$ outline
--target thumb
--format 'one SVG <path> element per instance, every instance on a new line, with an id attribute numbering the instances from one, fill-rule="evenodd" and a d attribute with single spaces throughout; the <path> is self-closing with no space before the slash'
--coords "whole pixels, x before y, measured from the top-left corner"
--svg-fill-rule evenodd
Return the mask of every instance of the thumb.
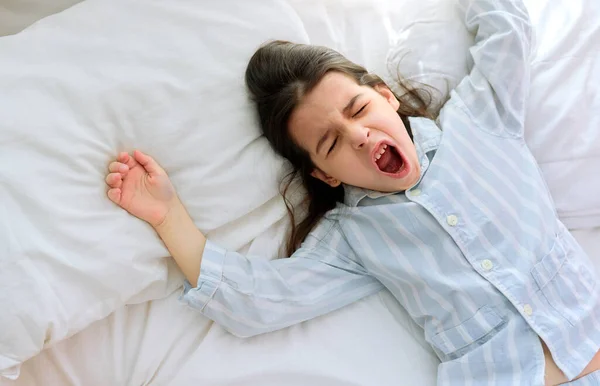
<path id="1" fill-rule="evenodd" d="M 148 173 L 152 175 L 157 174 L 162 174 L 162 169 L 154 159 L 138 150 L 134 150 L 134 157 L 138 163 L 140 163 Z"/>

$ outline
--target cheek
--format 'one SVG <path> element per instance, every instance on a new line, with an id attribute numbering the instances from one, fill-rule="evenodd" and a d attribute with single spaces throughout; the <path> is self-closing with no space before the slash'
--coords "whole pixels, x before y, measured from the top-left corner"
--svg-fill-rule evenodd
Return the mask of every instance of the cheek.
<path id="1" fill-rule="evenodd" d="M 379 127 L 384 130 L 391 130 L 395 129 L 402 128 L 402 122 L 400 117 L 397 113 L 387 101 L 383 101 L 382 103 L 379 103 L 370 111 L 367 117 L 367 120 L 369 124 L 375 127 Z"/>
<path id="2" fill-rule="evenodd" d="M 403 122 L 399 115 L 395 111 L 386 117 L 385 126 L 389 132 L 394 135 L 404 137 L 408 135 Z"/>
<path id="3" fill-rule="evenodd" d="M 390 136 L 395 137 L 401 136 L 405 131 L 402 121 L 399 116 L 394 117 L 393 115 L 389 114 L 382 114 L 378 116 L 373 118 L 368 124 L 373 128 L 382 132 Z"/>
<path id="4" fill-rule="evenodd" d="M 336 172 L 339 174 L 343 174 L 350 177 L 355 174 L 365 172 L 363 171 L 370 168 L 367 162 L 367 159 L 364 154 L 360 154 L 352 147 L 348 146 L 348 147 L 338 153 L 336 158 L 334 162 L 332 162 L 332 172 Z"/>

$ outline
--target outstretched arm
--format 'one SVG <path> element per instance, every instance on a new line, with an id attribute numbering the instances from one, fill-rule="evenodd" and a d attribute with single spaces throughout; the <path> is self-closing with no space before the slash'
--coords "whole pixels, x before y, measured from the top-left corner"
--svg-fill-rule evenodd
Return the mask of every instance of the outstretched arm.
<path id="1" fill-rule="evenodd" d="M 237 336 L 246 337 L 284 328 L 313 318 L 328 313 L 381 290 L 383 286 L 378 280 L 369 275 L 355 260 L 339 254 L 333 240 L 325 242 L 308 237 L 308 245 L 297 250 L 291 258 L 276 259 L 271 261 L 261 258 L 248 258 L 238 253 L 226 251 L 208 241 L 205 249 L 197 287 L 186 286 L 183 299 L 187 304 L 202 311 L 205 315 L 218 323 Z"/>
<path id="2" fill-rule="evenodd" d="M 151 224 L 160 236 L 187 279 L 183 300 L 238 336 L 246 337 L 283 328 L 330 312 L 378 291 L 384 288 L 380 282 L 368 274 L 352 255 L 351 250 L 337 231 L 328 232 L 328 239 L 322 239 L 309 235 L 303 246 L 290 258 L 270 261 L 258 258 L 250 259 L 238 253 L 229 252 L 206 240 L 204 236 L 196 227 L 179 199 L 165 171 L 150 157 L 136 150 L 133 157 L 123 152 L 109 167 L 110 173 L 106 178 L 109 198 L 133 215 Z"/>
<path id="3" fill-rule="evenodd" d="M 465 24 L 468 30 L 475 34 L 475 44 L 470 50 L 474 65 L 470 73 L 454 90 L 478 124 L 486 129 L 499 135 L 522 136 L 524 127 L 530 81 L 530 63 L 533 43 L 532 38 L 533 32 L 528 13 L 522 0 L 458 0 L 464 11 Z"/>

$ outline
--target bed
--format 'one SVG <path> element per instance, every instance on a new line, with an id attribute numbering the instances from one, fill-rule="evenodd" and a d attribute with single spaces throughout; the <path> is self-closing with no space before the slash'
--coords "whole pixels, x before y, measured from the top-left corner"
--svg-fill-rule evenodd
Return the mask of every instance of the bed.
<path id="1" fill-rule="evenodd" d="M 0 79 L 0 386 L 68 385 L 263 385 L 435 385 L 438 361 L 419 330 L 389 293 L 381 292 L 338 311 L 287 329 L 248 339 L 238 339 L 178 301 L 183 279 L 152 230 L 113 206 L 104 196 L 103 178 L 107 164 L 119 150 L 144 149 L 165 165 L 197 225 L 222 245 L 254 256 L 277 257 L 288 225 L 276 183 L 284 165 L 260 138 L 249 102 L 244 94 L 242 78 L 246 61 L 260 42 L 275 38 L 332 46 L 384 78 L 393 88 L 395 71 L 438 88 L 442 99 L 471 67 L 468 49 L 473 39 L 464 29 L 454 0 L 263 0 L 204 2 L 185 0 L 89 0 L 60 2 L 51 8 L 8 1 L 0 9 Z M 589 254 L 596 267 L 600 268 L 600 83 L 600 4 L 594 0 L 526 0 L 536 32 L 531 92 L 526 136 L 555 200 L 558 213 Z"/>

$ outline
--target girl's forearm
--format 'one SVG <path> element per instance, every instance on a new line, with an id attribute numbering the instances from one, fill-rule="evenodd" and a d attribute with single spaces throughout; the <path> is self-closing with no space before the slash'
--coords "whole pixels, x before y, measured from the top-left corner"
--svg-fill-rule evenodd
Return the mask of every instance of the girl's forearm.
<path id="1" fill-rule="evenodd" d="M 163 222 L 155 227 L 156 231 L 161 238 L 177 264 L 189 282 L 195 287 L 199 276 L 201 261 L 206 242 L 205 236 L 198 230 L 182 203 L 178 203 L 169 213 Z"/>

